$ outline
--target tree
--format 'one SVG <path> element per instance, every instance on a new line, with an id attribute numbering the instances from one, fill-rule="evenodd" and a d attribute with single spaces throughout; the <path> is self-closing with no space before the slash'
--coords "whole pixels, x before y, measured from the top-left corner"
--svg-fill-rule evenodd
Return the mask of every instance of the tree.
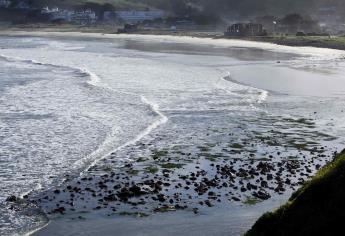
<path id="1" fill-rule="evenodd" d="M 281 19 L 281 23 L 285 25 L 292 26 L 296 26 L 300 25 L 303 21 L 303 17 L 299 14 L 295 13 L 293 14 L 289 14 L 285 16 L 285 17 Z"/>

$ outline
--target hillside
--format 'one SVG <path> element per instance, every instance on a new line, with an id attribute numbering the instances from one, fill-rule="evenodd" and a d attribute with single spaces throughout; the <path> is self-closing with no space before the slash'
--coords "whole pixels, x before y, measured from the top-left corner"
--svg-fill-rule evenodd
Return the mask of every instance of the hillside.
<path id="1" fill-rule="evenodd" d="M 87 3 L 108 4 L 106 3 L 110 4 L 119 9 L 133 8 L 137 9 L 148 7 L 148 5 L 144 3 L 141 2 L 143 1 L 127 0 L 35 0 L 32 4 L 36 7 L 46 7 L 44 6 L 54 7 L 56 6 L 64 8 L 72 8 L 79 5 L 83 5 Z"/>
<path id="2" fill-rule="evenodd" d="M 293 195 L 287 204 L 283 206 L 275 212 L 263 215 L 246 235 L 249 236 L 272 236 L 295 235 L 340 235 L 343 230 L 342 222 L 345 217 L 345 155 L 345 150 L 341 154 L 336 157 L 334 161 L 319 171 L 317 175 L 308 183 Z"/>
<path id="3" fill-rule="evenodd" d="M 339 11 L 339 14 L 345 10 L 343 0 L 275 0 L 211 0 L 213 1 L 205 0 L 36 0 L 31 2 L 36 6 L 42 7 L 43 6 L 50 6 L 71 7 L 89 2 L 103 4 L 107 3 L 111 4 L 118 9 L 143 9 L 147 7 L 159 8 L 170 11 L 184 13 L 189 6 L 193 8 L 201 10 L 205 13 L 210 14 L 215 14 L 230 17 L 247 17 L 261 15 L 283 15 L 294 12 L 303 13 L 312 13 L 322 6 L 336 6 Z"/>

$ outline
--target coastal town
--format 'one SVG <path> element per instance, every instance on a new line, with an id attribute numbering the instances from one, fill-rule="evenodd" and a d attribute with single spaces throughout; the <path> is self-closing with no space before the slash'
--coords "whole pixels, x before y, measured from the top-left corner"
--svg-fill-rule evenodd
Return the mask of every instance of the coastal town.
<path id="1" fill-rule="evenodd" d="M 293 13 L 282 16 L 265 15 L 239 20 L 233 17 L 229 16 L 229 20 L 223 21 L 216 19 L 205 21 L 201 19 L 203 14 L 207 14 L 207 12 L 198 12 L 199 10 L 192 9 L 189 14 L 174 12 L 153 8 L 138 9 L 134 8 L 116 9 L 112 4 L 90 4 L 78 5 L 67 8 L 51 5 L 38 7 L 29 0 L 0 0 L 0 25 L 19 25 L 31 23 L 32 24 L 48 24 L 58 26 L 69 24 L 87 27 L 93 27 L 112 26 L 117 29 L 121 33 L 129 33 L 141 31 L 149 31 L 162 30 L 175 32 L 176 31 L 196 31 L 223 32 L 225 36 L 232 37 L 249 37 L 273 35 L 321 36 L 334 35 L 345 35 L 345 20 L 340 17 L 335 6 L 329 5 L 319 7 L 317 11 L 312 15 L 304 15 Z"/>

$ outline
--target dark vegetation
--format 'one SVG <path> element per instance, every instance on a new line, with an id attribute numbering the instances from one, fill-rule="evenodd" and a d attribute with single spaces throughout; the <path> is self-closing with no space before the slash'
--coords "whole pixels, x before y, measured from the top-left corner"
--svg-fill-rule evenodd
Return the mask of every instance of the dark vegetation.
<path id="1" fill-rule="evenodd" d="M 334 49 L 345 50 L 345 37 L 343 36 L 310 36 L 306 35 L 308 36 L 275 36 L 256 38 L 247 38 L 250 40 L 257 40 L 274 43 L 276 44 L 290 46 L 307 46 L 323 48 L 330 48 Z"/>
<path id="2" fill-rule="evenodd" d="M 332 162 L 319 171 L 315 177 L 296 192 L 292 196 L 286 205 L 283 206 L 276 211 L 271 213 L 267 213 L 260 218 L 253 227 L 246 235 L 249 236 L 256 236 L 303 235 L 343 235 L 343 219 L 345 219 L 345 150 L 340 154 Z"/>
<path id="3" fill-rule="evenodd" d="M 47 6 L 53 7 L 56 6 L 63 8 L 75 9 L 86 8 L 94 10 L 97 14 L 102 17 L 102 13 L 106 10 L 115 10 L 142 9 L 155 8 L 162 9 L 173 14 L 176 18 L 191 19 L 201 24 L 227 22 L 235 20 L 243 20 L 252 19 L 258 16 L 282 16 L 291 13 L 298 13 L 304 15 L 309 15 L 315 13 L 320 6 L 335 6 L 338 10 L 339 15 L 344 17 L 345 5 L 342 0 L 259 0 L 211 0 L 213 1 L 205 0 L 25 0 L 30 6 L 40 8 Z M 13 0 L 13 6 L 23 0 Z"/>
<path id="4" fill-rule="evenodd" d="M 205 11 L 214 12 L 231 13 L 236 12 L 245 15 L 253 15 L 269 13 L 273 14 L 285 14 L 288 12 L 300 11 L 301 13 L 306 12 L 311 12 L 317 8 L 326 4 L 339 6 L 340 8 L 344 9 L 344 5 L 342 0 L 302 0 L 304 1 L 296 0 L 244 0 L 240 1 L 236 0 L 215 0 L 211 1 L 207 0 L 135 0 L 33 0 L 27 0 L 35 6 L 52 5 L 65 6 L 73 6 L 83 4 L 90 2 L 101 4 L 109 3 L 118 8 L 133 7 L 154 7 L 162 9 L 174 11 L 177 13 L 182 13 L 187 11 L 189 7 L 196 8 L 202 8 L 207 10 Z"/>

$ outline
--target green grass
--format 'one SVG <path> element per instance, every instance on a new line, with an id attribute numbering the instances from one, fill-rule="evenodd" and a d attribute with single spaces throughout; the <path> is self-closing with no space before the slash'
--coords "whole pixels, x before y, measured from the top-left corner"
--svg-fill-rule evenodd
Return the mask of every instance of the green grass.
<path id="1" fill-rule="evenodd" d="M 302 235 L 339 235 L 339 233 L 344 231 L 342 225 L 345 214 L 345 150 L 334 159 L 334 160 L 319 171 L 312 180 L 303 185 L 300 189 L 293 194 L 287 203 L 274 212 L 270 212 L 263 215 L 255 224 L 251 230 L 247 232 L 246 236 L 259 236 Z"/>
<path id="2" fill-rule="evenodd" d="M 262 41 L 266 41 L 275 43 L 283 45 L 300 46 L 309 46 L 327 48 L 331 48 L 336 49 L 345 50 L 345 37 L 339 36 L 334 36 L 330 37 L 326 36 L 304 36 L 300 37 L 294 36 L 273 36 L 271 37 L 265 37 L 260 40 Z M 305 120 L 301 120 L 301 123 L 304 123 Z M 309 123 L 308 119 L 306 121 Z"/>

